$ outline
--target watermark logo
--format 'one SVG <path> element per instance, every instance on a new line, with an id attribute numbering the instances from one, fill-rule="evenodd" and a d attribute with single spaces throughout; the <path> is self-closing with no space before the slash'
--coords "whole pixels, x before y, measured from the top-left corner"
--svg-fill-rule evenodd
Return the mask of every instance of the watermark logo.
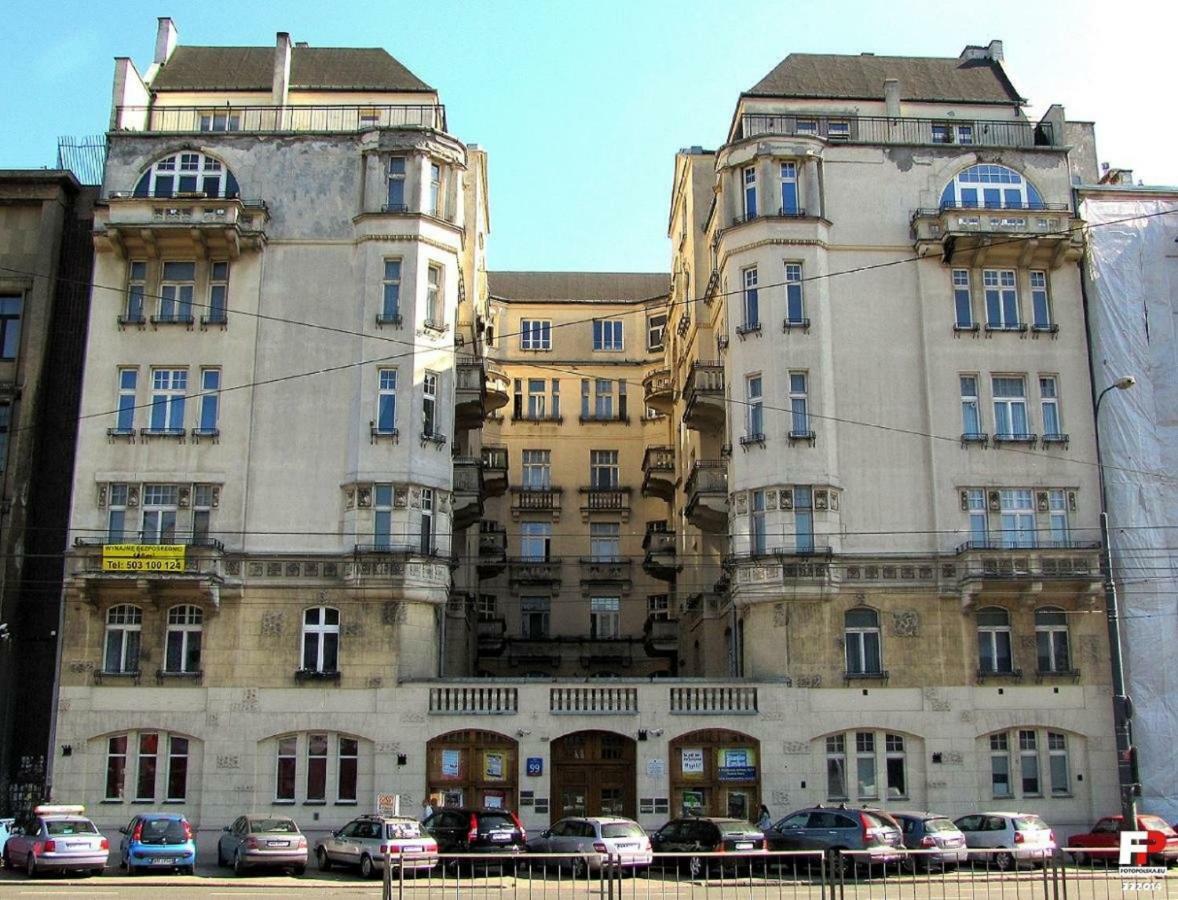
<path id="1" fill-rule="evenodd" d="M 1165 866 L 1148 866 L 1149 856 L 1160 854 L 1166 849 L 1166 835 L 1159 831 L 1150 830 L 1146 831 L 1121 831 L 1118 862 L 1121 876 L 1140 877 L 1165 876 Z"/>

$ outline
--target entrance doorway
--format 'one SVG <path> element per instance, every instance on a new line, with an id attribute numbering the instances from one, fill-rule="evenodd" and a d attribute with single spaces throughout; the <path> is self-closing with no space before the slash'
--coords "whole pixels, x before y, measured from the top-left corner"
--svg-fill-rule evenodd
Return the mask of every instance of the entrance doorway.
<path id="1" fill-rule="evenodd" d="M 468 729 L 448 733 L 434 738 L 427 743 L 427 794 L 433 807 L 478 806 L 516 810 L 518 798 L 517 759 L 517 741 L 504 735 L 482 730 Z"/>
<path id="2" fill-rule="evenodd" d="M 617 816 L 636 818 L 636 741 L 618 733 L 599 731 L 583 731 L 573 733 L 551 742 L 552 769 L 550 782 L 552 821 L 569 816 Z"/>
<path id="3" fill-rule="evenodd" d="M 672 812 L 673 816 L 696 815 L 724 816 L 754 821 L 760 804 L 760 780 L 759 741 L 748 735 L 725 729 L 708 729 L 681 735 L 670 742 L 670 777 Z"/>

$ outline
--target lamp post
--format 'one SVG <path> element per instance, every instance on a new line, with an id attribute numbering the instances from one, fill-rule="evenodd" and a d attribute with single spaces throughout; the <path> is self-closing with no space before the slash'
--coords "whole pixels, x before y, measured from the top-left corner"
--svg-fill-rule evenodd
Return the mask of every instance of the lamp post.
<path id="1" fill-rule="evenodd" d="M 1131 702 L 1126 692 L 1122 654 L 1118 600 L 1112 565 L 1107 491 L 1103 470 L 1099 433 L 1099 414 L 1102 400 L 1112 390 L 1127 390 L 1136 383 L 1132 376 L 1123 376 L 1099 392 L 1095 403 L 1094 422 L 1096 433 L 1097 464 L 1100 492 L 1100 519 L 1101 549 L 1114 707 L 1114 727 L 1123 829 L 1137 830 L 1136 806 L 1137 776 L 1136 750 L 1132 744 L 1131 717 Z"/>

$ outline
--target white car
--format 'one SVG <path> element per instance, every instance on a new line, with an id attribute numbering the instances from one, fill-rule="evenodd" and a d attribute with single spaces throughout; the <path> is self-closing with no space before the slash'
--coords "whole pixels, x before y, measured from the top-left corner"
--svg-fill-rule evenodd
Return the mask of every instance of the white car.
<path id="1" fill-rule="evenodd" d="M 607 859 L 623 867 L 633 869 L 649 866 L 654 858 L 649 837 L 638 823 L 628 819 L 611 817 L 569 817 L 560 820 L 528 841 L 527 848 L 530 853 L 557 854 L 569 854 L 567 862 L 577 874 L 599 870 Z M 537 860 L 535 864 L 542 865 L 547 861 Z"/>
<path id="2" fill-rule="evenodd" d="M 107 864 L 110 843 L 84 814 L 84 806 L 43 805 L 35 808 L 32 814 L 16 821 L 3 848 L 3 861 L 8 868 L 22 869 L 31 877 L 44 872 L 80 871 L 88 875 L 101 875 Z"/>
<path id="3" fill-rule="evenodd" d="M 1001 871 L 1011 870 L 1021 863 L 1042 864 L 1056 853 L 1057 847 L 1054 834 L 1048 825 L 1037 815 L 1015 812 L 996 811 L 965 815 L 954 822 L 964 836 L 971 860 Z"/>

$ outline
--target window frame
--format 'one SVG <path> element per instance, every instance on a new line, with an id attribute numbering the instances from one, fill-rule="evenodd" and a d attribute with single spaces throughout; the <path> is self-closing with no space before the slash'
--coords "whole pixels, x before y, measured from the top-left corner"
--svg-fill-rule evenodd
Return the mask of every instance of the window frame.
<path id="1" fill-rule="evenodd" d="M 444 295 L 444 268 L 440 263 L 430 262 L 427 266 L 427 278 L 425 319 L 423 323 L 423 327 L 437 331 L 444 331 L 446 327 L 443 299 Z"/>
<path id="2" fill-rule="evenodd" d="M 198 425 L 193 428 L 193 434 L 200 436 L 219 436 L 219 420 L 221 389 L 221 369 L 217 367 L 201 367 L 200 372 L 201 393 L 199 399 Z"/>
<path id="3" fill-rule="evenodd" d="M 779 180 L 782 202 L 778 212 L 782 216 L 797 216 L 804 213 L 800 203 L 800 185 L 797 161 L 784 160 L 779 162 Z"/>
<path id="4" fill-rule="evenodd" d="M 609 640 L 620 638 L 621 634 L 621 598 L 617 596 L 595 596 L 590 598 L 590 639 Z"/>
<path id="5" fill-rule="evenodd" d="M 868 607 L 858 606 L 845 611 L 843 631 L 845 672 L 849 676 L 882 676 L 884 672 L 882 652 L 882 633 L 878 611 Z M 870 614 L 872 624 L 852 624 L 852 614 Z M 871 659 L 871 650 L 874 650 L 874 660 Z"/>
<path id="6" fill-rule="evenodd" d="M 974 314 L 972 284 L 972 270 L 965 268 L 953 268 L 951 272 L 951 283 L 954 301 L 954 328 L 958 331 L 977 331 L 978 323 Z"/>
<path id="7" fill-rule="evenodd" d="M 979 375 L 975 373 L 960 373 L 959 378 L 959 385 L 962 421 L 962 441 L 980 441 L 985 440 L 987 436 L 982 423 L 981 405 L 979 383 Z M 971 429 L 971 415 L 973 420 Z M 972 382 L 971 386 L 966 384 Z"/>
<path id="8" fill-rule="evenodd" d="M 986 309 L 986 331 L 1021 331 L 1026 329 L 1021 320 L 1018 278 L 1018 273 L 1016 269 L 992 268 L 982 269 L 983 291 Z"/>
<path id="9" fill-rule="evenodd" d="M 1027 391 L 1026 376 L 1022 374 L 996 374 L 991 375 L 991 398 L 994 415 L 994 438 L 998 441 L 1011 441 L 1026 440 L 1031 437 L 1029 415 L 1027 404 Z M 1019 393 L 1006 393 L 1017 385 Z"/>
<path id="10" fill-rule="evenodd" d="M 789 370 L 788 375 L 790 410 L 790 423 L 789 438 L 795 440 L 812 438 L 814 434 L 808 400 L 809 373 L 805 370 Z"/>
<path id="11" fill-rule="evenodd" d="M 398 369 L 394 367 L 380 367 L 377 371 L 377 404 L 375 424 L 373 426 L 373 434 L 382 435 L 394 436 L 398 434 L 397 421 L 397 389 Z"/>
<path id="12" fill-rule="evenodd" d="M 983 675 L 1012 675 L 1016 673 L 1010 615 L 1009 611 L 1002 607 L 991 606 L 979 609 L 976 613 L 976 627 L 978 642 L 978 671 Z M 994 622 L 981 623 L 983 614 L 996 614 L 1000 612 L 1003 617 L 1002 623 Z M 1006 668 L 1002 667 L 1001 649 L 1005 649 Z"/>
<path id="13" fill-rule="evenodd" d="M 168 259 L 161 262 L 157 315 L 153 319 L 153 324 L 194 324 L 193 308 L 198 278 L 198 265 L 196 260 Z M 180 267 L 190 267 L 191 273 L 189 277 L 184 277 L 187 273 Z"/>
<path id="14" fill-rule="evenodd" d="M 742 320 L 737 332 L 751 332 L 759 330 L 761 326 L 759 312 L 759 277 L 757 264 L 741 268 L 742 300 L 741 308 Z"/>
<path id="15" fill-rule="evenodd" d="M 590 488 L 596 490 L 618 490 L 620 485 L 620 452 L 615 449 L 600 450 L 596 449 L 590 449 Z"/>
<path id="16" fill-rule="evenodd" d="M 593 345 L 594 352 L 624 352 L 624 328 L 622 319 L 594 319 L 592 323 Z"/>
<path id="17" fill-rule="evenodd" d="M 203 610 L 195 604 L 177 604 L 168 608 L 166 619 L 163 674 L 173 675 L 199 675 L 201 671 L 204 618 Z M 179 667 L 173 667 L 173 635 L 177 635 L 176 639 Z"/>
<path id="18" fill-rule="evenodd" d="M 784 266 L 784 275 L 786 299 L 786 313 L 784 325 L 787 331 L 794 327 L 808 328 L 809 320 L 805 314 L 805 300 L 803 286 L 803 264 L 795 261 L 785 261 Z"/>
<path id="19" fill-rule="evenodd" d="M 334 675 L 340 672 L 341 630 L 342 615 L 337 607 L 323 605 L 304 608 L 301 624 L 300 661 L 300 671 L 320 675 Z M 313 665 L 308 666 L 308 638 L 315 645 Z M 334 667 L 328 668 L 326 664 L 334 655 Z M 316 622 L 309 621 L 312 613 L 316 613 Z M 327 621 L 332 617 L 330 613 L 334 613 L 334 622 Z M 332 645 L 330 653 L 328 648 Z"/>
<path id="20" fill-rule="evenodd" d="M 742 198 L 743 220 L 747 221 L 756 218 L 758 214 L 757 181 L 757 166 L 753 164 L 742 168 Z"/>
<path id="21" fill-rule="evenodd" d="M 520 350 L 533 351 L 551 351 L 552 347 L 551 333 L 552 329 L 552 323 L 550 319 L 520 319 Z"/>
<path id="22" fill-rule="evenodd" d="M 385 167 L 386 181 L 386 201 L 382 210 L 387 213 L 406 213 L 410 210 L 407 201 L 407 167 L 408 157 L 395 154 L 389 156 Z M 394 201 L 394 193 L 398 194 L 399 200 Z"/>
<path id="23" fill-rule="evenodd" d="M 548 638 L 551 626 L 551 597 L 544 595 L 521 595 L 520 604 L 521 637 L 525 639 L 542 640 Z"/>
<path id="24" fill-rule="evenodd" d="M 1031 327 L 1033 331 L 1053 333 L 1058 330 L 1053 314 L 1049 275 L 1047 270 L 1030 270 L 1027 275 L 1029 291 L 1031 300 Z"/>
<path id="25" fill-rule="evenodd" d="M 1069 626 L 1067 622 L 1066 611 L 1058 607 L 1039 607 L 1034 614 L 1034 623 L 1037 671 L 1041 674 L 1066 674 L 1072 672 L 1072 655 Z M 1048 622 L 1048 616 L 1053 618 Z"/>
<path id="26" fill-rule="evenodd" d="M 765 432 L 763 394 L 763 377 L 761 373 L 757 372 L 745 376 L 746 396 L 746 431 L 743 443 L 765 441 Z"/>
<path id="27" fill-rule="evenodd" d="M 1059 378 L 1055 375 L 1040 375 L 1038 379 L 1039 385 L 1041 419 L 1043 427 L 1041 438 L 1045 441 L 1058 441 L 1063 439 L 1067 433 L 1063 430 L 1061 408 L 1059 394 Z"/>
<path id="28" fill-rule="evenodd" d="M 388 324 L 398 326 L 402 324 L 401 303 L 401 290 L 403 282 L 404 268 L 404 261 L 402 257 L 386 257 L 382 258 L 381 301 L 381 307 L 377 317 L 377 324 Z"/>
<path id="29" fill-rule="evenodd" d="M 185 431 L 184 421 L 185 417 L 189 373 L 187 368 L 151 367 L 151 403 L 148 408 L 148 433 L 162 435 L 182 435 Z"/>
<path id="30" fill-rule="evenodd" d="M 231 268 L 229 260 L 211 260 L 208 264 L 207 306 L 205 314 L 202 318 L 202 324 L 215 324 L 226 325 L 228 321 L 228 302 Z"/>
<path id="31" fill-rule="evenodd" d="M 140 673 L 143 611 L 139 605 L 123 603 L 114 605 L 107 610 L 104 623 L 103 662 L 102 674 L 135 675 Z M 117 658 L 115 668 L 111 668 L 112 650 Z M 118 646 L 112 646 L 112 641 L 116 641 Z"/>
<path id="32" fill-rule="evenodd" d="M 147 260 L 132 259 L 127 261 L 127 278 L 126 301 L 124 307 L 123 322 L 127 324 L 146 324 L 146 309 L 145 305 L 147 296 L 148 275 Z"/>

